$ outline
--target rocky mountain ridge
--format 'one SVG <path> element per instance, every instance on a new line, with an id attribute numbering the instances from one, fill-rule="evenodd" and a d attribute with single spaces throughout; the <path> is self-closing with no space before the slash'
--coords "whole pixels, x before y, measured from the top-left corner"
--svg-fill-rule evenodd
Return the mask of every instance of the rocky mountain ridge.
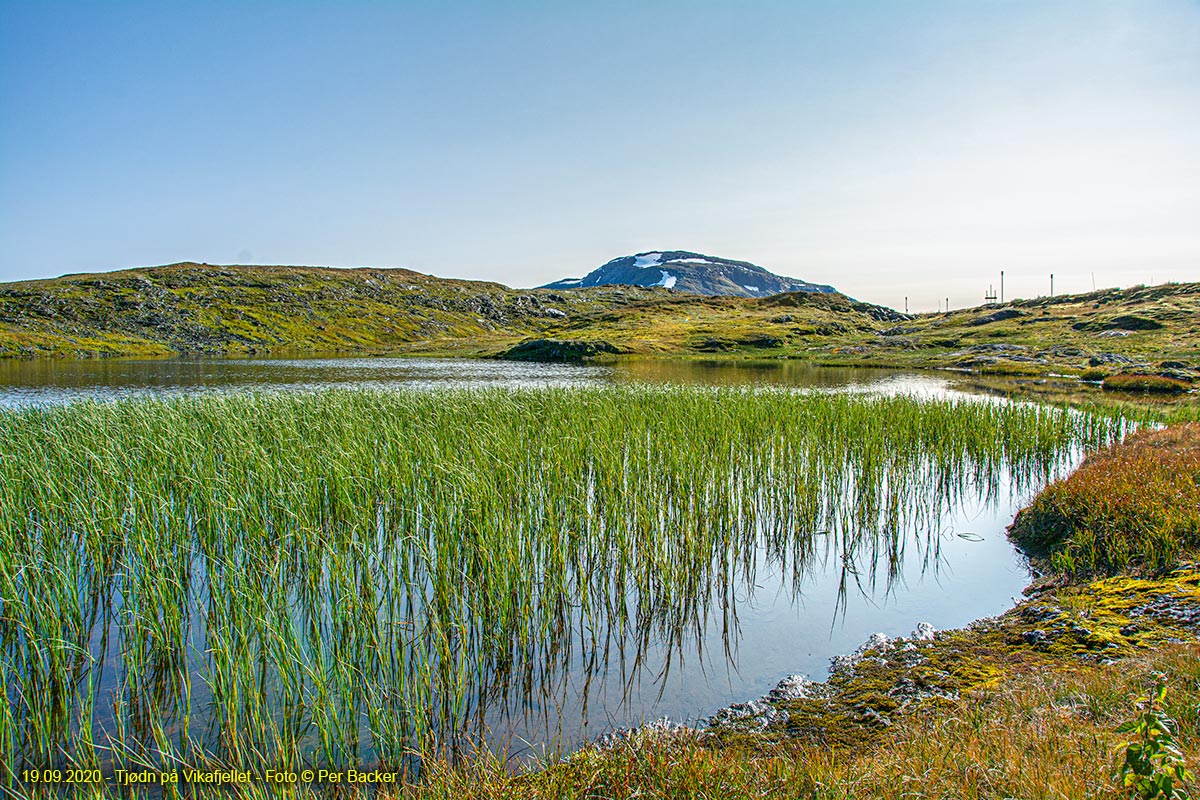
<path id="1" fill-rule="evenodd" d="M 609 285 L 626 285 L 663 288 L 700 295 L 760 298 L 787 292 L 835 293 L 835 287 L 777 275 L 760 266 L 748 262 L 716 257 L 688 251 L 650 251 L 613 259 L 582 278 L 566 278 L 539 288 L 563 290 Z"/>

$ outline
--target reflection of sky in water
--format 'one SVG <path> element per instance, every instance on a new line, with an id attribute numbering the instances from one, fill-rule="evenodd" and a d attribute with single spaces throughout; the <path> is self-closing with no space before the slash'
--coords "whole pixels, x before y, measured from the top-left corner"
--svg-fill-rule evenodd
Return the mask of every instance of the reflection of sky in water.
<path id="1" fill-rule="evenodd" d="M 459 388 L 477 386 L 524 387 L 594 385 L 611 381 L 612 369 L 607 367 L 457 359 L 347 358 L 343 359 L 168 360 L 156 361 L 45 361 L 0 363 L 0 406 L 59 404 L 82 398 L 109 399 L 146 395 L 169 396 L 212 392 L 255 391 L 310 391 L 331 388 Z"/>
<path id="2" fill-rule="evenodd" d="M 585 669 L 581 655 L 572 656 L 566 675 L 556 677 L 544 696 L 532 699 L 528 714 L 508 714 L 493 706 L 482 719 L 492 735 L 516 756 L 527 748 L 539 753 L 556 743 L 569 748 L 609 730 L 664 716 L 693 722 L 730 703 L 760 696 L 787 674 L 801 673 L 817 679 L 825 677 L 830 656 L 854 650 L 871 632 L 904 636 L 922 621 L 941 629 L 1006 610 L 1030 578 L 1026 565 L 1005 538 L 1005 528 L 1031 492 L 1015 490 L 1005 477 L 990 501 L 982 486 L 942 516 L 939 531 L 904 530 L 904 556 L 897 579 L 888 585 L 886 557 L 867 552 L 857 555 L 859 586 L 852 581 L 844 594 L 839 593 L 843 560 L 833 544 L 798 578 L 760 550 L 751 584 L 736 584 L 736 620 L 724 620 L 718 597 L 703 618 L 703 631 L 683 642 L 682 651 L 657 641 L 648 644 L 641 669 L 631 670 L 612 652 L 607 662 Z M 605 366 L 558 365 L 463 359 L 348 358 L 331 359 L 8 362 L 0 364 L 0 406 L 55 404 L 84 398 L 111 399 L 143 395 L 171 396 L 208 392 L 319 390 L 325 388 L 387 388 L 592 386 L 625 383 L 768 386 L 784 389 L 925 397 L 970 397 L 950 388 L 945 377 L 892 371 L 818 367 L 792 362 L 745 362 L 631 361 Z"/>
<path id="3" fill-rule="evenodd" d="M 175 359 L 151 361 L 111 360 L 76 360 L 0 361 L 0 407 L 58 404 L 85 398 L 107 400 L 146 395 L 170 396 L 212 392 L 257 391 L 311 391 L 329 388 L 401 388 L 422 389 L 494 386 L 502 387 L 591 386 L 629 382 L 761 386 L 861 393 L 908 394 L 919 397 L 968 396 L 950 388 L 946 379 L 932 374 L 900 373 L 892 370 L 821 367 L 790 361 L 705 361 L 629 360 L 610 365 L 543 364 L 494 360 L 375 357 L 371 358 L 267 359 Z"/>
<path id="4" fill-rule="evenodd" d="M 567 661 L 551 670 L 529 695 L 519 679 L 500 696 L 490 695 L 482 714 L 463 721 L 468 731 L 485 733 L 495 749 L 520 760 L 533 754 L 554 755 L 558 748 L 572 749 L 604 733 L 660 718 L 695 723 L 730 703 L 758 698 L 787 675 L 799 673 L 818 680 L 827 677 L 830 657 L 852 651 L 874 632 L 903 637 L 924 621 L 944 630 L 1009 609 L 1031 577 L 1026 564 L 1006 540 L 1005 528 L 1031 491 L 1017 491 L 1005 474 L 988 501 L 986 487 L 964 491 L 959 500 L 932 528 L 905 527 L 899 572 L 889 581 L 886 548 L 873 555 L 868 541 L 851 563 L 855 571 L 842 586 L 844 541 L 827 531 L 818 537 L 817 555 L 796 574 L 794 562 L 780 564 L 761 541 L 756 548 L 752 578 L 734 577 L 728 618 L 716 588 L 698 630 L 687 626 L 683 641 L 670 643 L 653 635 L 640 646 L 638 633 L 622 647 L 616 644 L 598 661 L 573 624 Z M 193 673 L 192 708 L 201 710 L 212 698 L 202 678 Z M 202 740 L 211 735 L 208 717 L 200 710 L 192 716 L 192 734 Z M 110 705 L 101 702 L 96 718 L 102 729 L 114 733 Z M 114 690 L 122 669 L 110 662 L 101 691 Z M 193 646 L 202 646 L 204 635 L 199 616 L 193 618 Z"/>
<path id="5" fill-rule="evenodd" d="M 582 707 L 585 673 L 579 658 L 572 665 L 568 691 L 556 700 L 566 705 L 552 710 L 562 730 L 547 726 L 548 719 L 506 720 L 494 713 L 487 719 L 493 732 L 505 731 L 515 752 L 526 742 L 534 752 L 542 752 L 546 742 L 582 743 L 610 730 L 664 717 L 690 723 L 704 718 L 730 703 L 749 700 L 765 694 L 787 675 L 799 673 L 820 681 L 827 677 L 830 657 L 854 651 L 872 632 L 905 637 L 922 621 L 943 630 L 1008 610 L 1031 578 L 1026 562 L 1007 541 L 1005 528 L 1029 496 L 1014 496 L 1011 485 L 1005 485 L 992 503 L 975 496 L 944 516 L 940 533 L 907 532 L 905 555 L 898 580 L 888 587 L 886 558 L 881 554 L 876 563 L 876 583 L 872 587 L 868 557 L 857 563 L 861 587 L 851 582 L 844 597 L 839 598 L 841 556 L 834 552 L 796 583 L 790 568 L 768 563 L 761 550 L 753 586 L 741 583 L 736 593 L 737 628 L 729 643 L 733 658 L 727 658 L 719 606 L 710 611 L 701 641 L 685 642 L 682 654 L 676 652 L 666 679 L 659 680 L 669 656 L 664 645 L 652 645 L 627 699 L 617 658 L 610 659 L 610 679 L 591 681 L 586 720 Z"/>

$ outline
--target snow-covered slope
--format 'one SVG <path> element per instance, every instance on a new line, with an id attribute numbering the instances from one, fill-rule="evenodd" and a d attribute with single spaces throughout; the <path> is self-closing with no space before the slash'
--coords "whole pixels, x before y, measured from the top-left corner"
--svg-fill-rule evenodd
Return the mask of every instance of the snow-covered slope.
<path id="1" fill-rule="evenodd" d="M 684 251 L 653 251 L 614 259 L 582 278 L 567 278 L 547 285 L 543 288 L 568 289 L 613 284 L 644 286 L 658 286 L 701 295 L 725 295 L 749 297 L 762 297 L 787 292 L 835 292 L 834 287 L 780 276 L 754 264 Z"/>

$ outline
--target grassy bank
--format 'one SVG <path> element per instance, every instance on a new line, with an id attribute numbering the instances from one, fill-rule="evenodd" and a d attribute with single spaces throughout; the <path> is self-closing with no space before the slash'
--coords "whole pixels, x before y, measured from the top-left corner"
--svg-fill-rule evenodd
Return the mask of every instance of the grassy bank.
<path id="1" fill-rule="evenodd" d="M 1069 573 L 1110 572 L 1164 569 L 1185 558 L 1195 557 L 1200 546 L 1200 423 L 1189 423 L 1155 431 L 1141 431 L 1120 444 L 1091 456 L 1071 477 L 1047 488 L 1017 518 L 1011 532 L 1015 541 L 1032 553 L 1051 560 L 1054 571 Z"/>

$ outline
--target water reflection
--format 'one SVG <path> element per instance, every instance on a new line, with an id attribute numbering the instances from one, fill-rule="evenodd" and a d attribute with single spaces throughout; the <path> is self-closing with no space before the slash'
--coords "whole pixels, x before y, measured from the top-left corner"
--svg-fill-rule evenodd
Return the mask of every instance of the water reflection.
<path id="1" fill-rule="evenodd" d="M 172 396 L 210 392 L 313 390 L 337 388 L 452 388 L 494 386 L 517 388 L 596 385 L 611 381 L 612 368 L 564 364 L 544 364 L 475 359 L 369 358 L 251 359 L 69 360 L 0 361 L 0 406 L 57 404 L 83 398 L 113 399 L 135 396 Z"/>
<path id="2" fill-rule="evenodd" d="M 117 360 L 0 360 L 0 407 L 57 404 L 84 398 L 113 399 L 135 396 L 173 396 L 212 392 L 317 390 L 335 388 L 421 388 L 589 386 L 636 383 L 717 386 L 775 386 L 827 391 L 865 392 L 940 397 L 956 395 L 943 376 L 881 369 L 815 366 L 804 362 L 777 359 L 759 361 L 634 359 L 607 365 L 545 364 L 476 359 L 369 357 L 365 358 L 298 358 Z"/>
<path id="3" fill-rule="evenodd" d="M 108 453 L 82 429 L 48 449 L 31 433 L 12 439 L 4 481 L 27 505 L 0 508 L 10 557 L 0 565 L 1 630 L 9 767 L 70 757 L 136 759 L 167 748 L 186 760 L 214 757 L 229 763 L 403 764 L 415 746 L 455 753 L 479 740 L 570 746 L 609 727 L 663 714 L 684 720 L 750 696 L 798 668 L 820 677 L 827 656 L 850 649 L 870 631 L 906 632 L 919 620 L 947 627 L 1002 608 L 1026 578 L 1002 536 L 1015 504 L 1120 427 L 1103 420 L 1029 408 L 795 397 L 782 393 L 638 391 L 360 394 L 163 406 L 147 417 L 136 406 L 94 406 L 102 431 L 148 430 Z M 45 463 L 63 485 L 43 487 L 38 466 Z M 187 427 L 161 421 L 182 414 Z"/>
<path id="4" fill-rule="evenodd" d="M 818 366 L 808 362 L 785 359 L 756 360 L 704 359 L 633 359 L 619 361 L 613 366 L 615 380 L 628 382 L 667 383 L 714 386 L 768 386 L 836 389 L 882 383 L 902 374 L 912 377 L 914 373 L 898 373 L 894 370 L 880 369 Z"/>

